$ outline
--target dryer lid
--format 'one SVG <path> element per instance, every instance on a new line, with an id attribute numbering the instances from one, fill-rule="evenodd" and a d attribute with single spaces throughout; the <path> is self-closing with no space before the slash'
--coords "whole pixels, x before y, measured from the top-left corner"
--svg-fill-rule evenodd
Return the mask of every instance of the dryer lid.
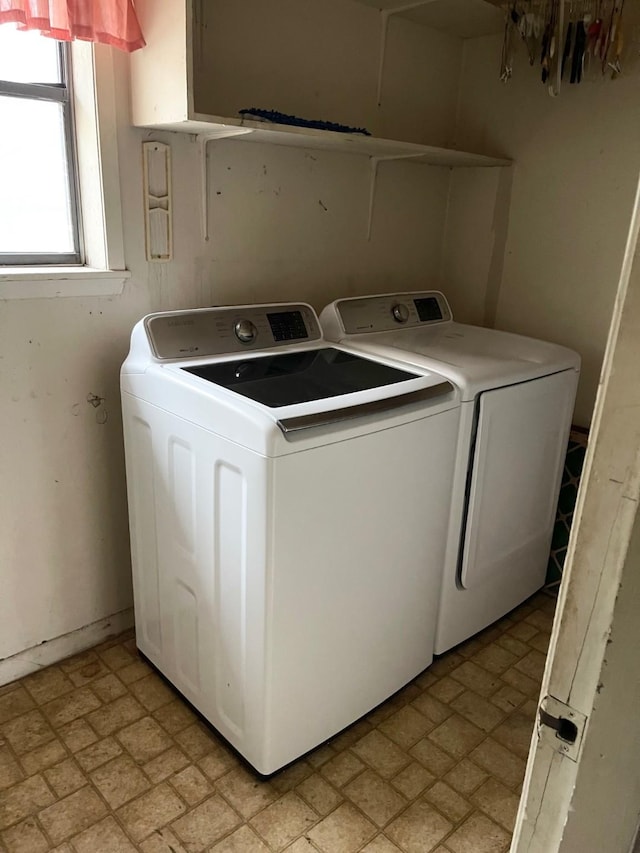
<path id="1" fill-rule="evenodd" d="M 275 408 L 340 396 L 347 394 L 391 385 L 418 378 L 417 374 L 402 370 L 374 360 L 330 347 L 267 355 L 180 368 L 185 371 L 271 408 Z"/>

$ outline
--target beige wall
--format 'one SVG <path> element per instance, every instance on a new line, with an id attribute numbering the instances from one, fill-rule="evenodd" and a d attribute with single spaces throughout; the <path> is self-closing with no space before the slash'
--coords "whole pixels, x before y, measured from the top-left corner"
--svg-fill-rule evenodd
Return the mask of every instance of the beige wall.
<path id="1" fill-rule="evenodd" d="M 339 295 L 424 286 L 425 271 L 439 266 L 450 170 L 397 162 L 381 165 L 370 243 L 366 238 L 370 173 L 367 158 L 229 141 L 210 143 L 211 240 L 205 245 L 200 235 L 200 176 L 197 146 L 191 136 L 152 134 L 129 127 L 126 58 L 116 52 L 121 125 L 119 139 L 127 267 L 134 273 L 120 297 L 7 300 L 0 305 L 0 425 L 1 443 L 0 538 L 0 660 L 127 608 L 132 604 L 118 376 L 133 323 L 152 310 L 274 300 L 308 300 L 318 309 Z M 173 158 L 175 261 L 151 266 L 145 262 L 142 212 L 141 141 L 154 137 L 171 143 Z M 443 137 L 451 133 L 451 110 L 433 131 Z M 456 80 L 440 94 L 448 103 L 454 99 Z M 87 401 L 89 394 L 105 398 L 98 410 Z"/>
<path id="2" fill-rule="evenodd" d="M 640 161 L 640 111 L 637 106 L 640 68 L 627 66 L 627 74 L 613 83 L 600 80 L 578 86 L 565 85 L 559 98 L 552 99 L 539 81 L 538 68 L 530 68 L 525 54 L 520 48 L 512 81 L 505 85 L 498 80 L 501 41 L 498 36 L 466 41 L 460 91 L 457 146 L 487 153 L 500 153 L 515 159 L 504 267 L 499 280 L 487 277 L 486 260 L 477 242 L 492 236 L 489 221 L 462 236 L 472 255 L 466 258 L 467 273 L 454 279 L 454 308 L 480 304 L 484 293 L 494 302 L 495 326 L 570 346 L 582 355 L 583 365 L 575 418 L 582 426 L 590 422 L 629 222 Z M 632 33 L 634 22 L 628 20 L 627 33 Z"/>

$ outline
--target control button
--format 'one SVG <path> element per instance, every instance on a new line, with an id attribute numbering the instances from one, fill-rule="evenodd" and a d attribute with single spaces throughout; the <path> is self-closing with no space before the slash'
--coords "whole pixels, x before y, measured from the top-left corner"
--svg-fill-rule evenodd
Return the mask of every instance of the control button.
<path id="1" fill-rule="evenodd" d="M 395 320 L 399 323 L 406 323 L 409 318 L 409 310 L 405 304 L 399 303 L 392 307 L 392 314 Z"/>
<path id="2" fill-rule="evenodd" d="M 257 335 L 257 330 L 254 324 L 248 320 L 238 320 L 234 326 L 234 330 L 236 337 L 241 343 L 246 344 L 252 343 L 255 339 Z"/>

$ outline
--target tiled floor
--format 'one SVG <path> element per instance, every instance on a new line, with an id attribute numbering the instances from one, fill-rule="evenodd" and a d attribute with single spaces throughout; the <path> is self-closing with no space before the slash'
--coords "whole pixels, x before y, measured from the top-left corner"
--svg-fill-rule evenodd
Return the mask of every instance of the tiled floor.
<path id="1" fill-rule="evenodd" d="M 138 656 L 132 634 L 117 637 L 90 651 L 0 689 L 0 850 L 10 853 L 130 853 L 137 850 L 146 853 L 263 853 L 286 850 L 290 853 L 499 853 L 508 849 L 523 776 L 555 602 L 540 594 L 483 634 L 441 658 L 400 693 L 336 738 L 267 782 L 258 781 Z"/>

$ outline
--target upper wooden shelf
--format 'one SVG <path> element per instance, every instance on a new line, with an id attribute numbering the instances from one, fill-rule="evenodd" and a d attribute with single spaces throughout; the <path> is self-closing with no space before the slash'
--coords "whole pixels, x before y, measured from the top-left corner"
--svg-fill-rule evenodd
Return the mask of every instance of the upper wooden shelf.
<path id="1" fill-rule="evenodd" d="M 267 122 L 204 115 L 195 113 L 193 119 L 147 125 L 157 129 L 189 133 L 213 139 L 236 138 L 249 141 L 312 149 L 364 155 L 381 160 L 410 159 L 414 161 L 437 166 L 460 167 L 496 167 L 512 165 L 510 160 L 457 150 L 355 134 L 313 129 Z"/>

